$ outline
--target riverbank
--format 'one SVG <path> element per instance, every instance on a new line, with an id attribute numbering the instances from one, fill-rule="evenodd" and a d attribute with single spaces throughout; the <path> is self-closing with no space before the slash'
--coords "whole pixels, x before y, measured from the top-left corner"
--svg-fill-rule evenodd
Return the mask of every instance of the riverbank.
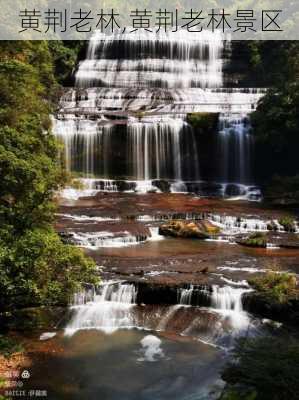
<path id="1" fill-rule="evenodd" d="M 48 391 L 54 399 L 82 399 L 82 395 L 92 398 L 100 393 L 110 399 L 123 398 L 133 400 L 137 393 L 142 393 L 141 398 L 146 400 L 151 397 L 184 399 L 184 393 L 218 399 L 224 384 L 220 377 L 220 373 L 237 338 L 247 335 L 251 336 L 277 333 L 291 322 L 256 307 L 248 299 L 255 295 L 249 281 L 270 272 L 275 273 L 286 271 L 297 275 L 299 250 L 294 246 L 290 248 L 245 246 L 237 243 L 239 237 L 261 232 L 267 236 L 269 241 L 298 242 L 298 233 L 288 231 L 279 222 L 291 217 L 297 228 L 297 216 L 295 211 L 272 208 L 257 203 L 200 198 L 190 194 L 168 194 L 98 193 L 92 197 L 81 198 L 77 200 L 61 199 L 55 227 L 65 242 L 76 244 L 95 260 L 102 283 L 98 288 L 88 285 L 74 297 L 73 304 L 67 309 L 37 309 L 20 311 L 14 320 L 22 323 L 18 328 L 18 334 L 25 347 L 24 362 L 19 361 L 19 369 L 30 367 L 33 378 L 23 385 L 29 389 L 38 387 Z M 160 226 L 174 222 L 198 227 L 209 226 L 209 237 L 200 239 L 161 235 Z M 152 364 L 159 363 L 161 374 L 148 375 Z M 118 376 L 120 384 L 111 385 L 113 375 Z M 95 364 L 101 373 L 101 379 L 95 377 Z M 7 325 L 12 333 L 14 326 L 12 319 Z M 127 382 L 125 389 L 121 384 L 122 379 Z M 56 372 L 49 377 L 48 370 Z"/>

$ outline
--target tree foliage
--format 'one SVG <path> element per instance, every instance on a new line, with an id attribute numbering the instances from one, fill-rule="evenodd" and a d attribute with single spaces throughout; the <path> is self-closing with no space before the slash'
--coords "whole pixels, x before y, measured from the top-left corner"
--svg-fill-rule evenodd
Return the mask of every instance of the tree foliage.
<path id="1" fill-rule="evenodd" d="M 297 151 L 299 143 L 299 44 L 295 41 L 290 41 L 288 42 L 270 42 L 252 43 L 253 51 L 252 56 L 255 61 L 255 69 L 260 76 L 264 78 L 264 84 L 270 88 L 259 104 L 257 110 L 252 116 L 252 122 L 257 144 L 257 175 L 263 179 L 267 179 L 275 174 L 285 176 L 295 176 L 299 171 L 299 165 L 297 155 Z"/>
<path id="2" fill-rule="evenodd" d="M 59 87 L 54 75 L 56 57 L 50 50 L 48 42 L 2 42 L 0 48 L 0 220 L 0 307 L 7 308 L 44 304 L 65 304 L 73 292 L 79 288 L 81 282 L 96 282 L 94 263 L 85 257 L 79 249 L 63 244 L 51 226 L 55 210 L 53 195 L 65 183 L 66 175 L 61 166 L 58 155 L 59 145 L 51 132 L 51 123 L 50 114 L 52 107 L 52 101 L 55 97 Z"/>

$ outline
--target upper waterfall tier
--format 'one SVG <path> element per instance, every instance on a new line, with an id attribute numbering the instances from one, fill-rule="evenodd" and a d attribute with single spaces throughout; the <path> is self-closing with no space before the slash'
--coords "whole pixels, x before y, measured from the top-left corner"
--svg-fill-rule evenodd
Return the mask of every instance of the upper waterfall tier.
<path id="1" fill-rule="evenodd" d="M 252 173 L 253 151 L 248 114 L 255 110 L 259 100 L 266 93 L 263 88 L 224 88 L 223 70 L 230 53 L 230 42 L 224 41 L 221 33 L 203 32 L 197 37 L 185 31 L 170 33 L 154 33 L 137 31 L 133 33 L 116 33 L 109 35 L 96 32 L 89 42 L 86 60 L 79 63 L 76 74 L 76 87 L 67 89 L 60 101 L 60 107 L 53 121 L 53 132 L 65 143 L 65 161 L 68 169 L 86 178 L 104 181 L 93 184 L 93 189 L 104 186 L 104 190 L 117 190 L 116 180 L 130 182 L 130 188 L 122 184 L 123 190 L 131 190 L 133 185 L 135 191 L 170 190 L 178 191 L 199 190 L 190 183 L 204 180 L 223 184 L 234 183 L 250 186 L 254 182 Z"/>
<path id="2" fill-rule="evenodd" d="M 61 98 L 59 112 L 60 116 L 72 115 L 89 116 L 97 117 L 113 115 L 120 115 L 126 116 L 132 112 L 140 111 L 153 113 L 157 115 L 174 114 L 172 115 L 185 114 L 195 112 L 212 112 L 219 113 L 223 112 L 240 113 L 249 113 L 254 111 L 260 98 L 264 95 L 264 89 L 251 89 L 247 88 L 239 90 L 222 88 L 214 89 L 201 89 L 197 88 L 181 89 L 156 89 L 152 88 L 142 89 L 133 85 L 132 88 L 113 88 L 109 89 L 100 87 L 87 89 L 68 90 Z"/>
<path id="3" fill-rule="evenodd" d="M 130 33 L 116 33 L 109 36 L 98 32 L 90 39 L 87 59 L 80 63 L 76 76 L 76 87 L 91 87 L 95 86 L 108 87 L 148 87 L 167 88 L 171 89 L 196 87 L 211 88 L 222 86 L 222 68 L 224 60 L 224 42 L 220 33 L 213 33 L 208 31 L 202 32 L 200 38 L 195 40 L 192 34 L 183 30 L 175 33 L 167 32 L 154 33 L 137 31 Z"/>

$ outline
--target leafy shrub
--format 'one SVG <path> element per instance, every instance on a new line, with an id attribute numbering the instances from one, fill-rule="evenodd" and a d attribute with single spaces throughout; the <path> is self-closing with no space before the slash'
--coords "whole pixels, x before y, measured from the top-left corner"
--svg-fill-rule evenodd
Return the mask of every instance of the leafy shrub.
<path id="1" fill-rule="evenodd" d="M 68 67 L 74 63 L 75 55 L 70 49 L 64 49 L 62 42 L 28 41 L 7 42 L 3 41 L 0 45 L 0 223 L 0 309 L 5 310 L 29 306 L 66 304 L 74 292 L 80 288 L 81 282 L 96 283 L 98 279 L 94 262 L 85 256 L 81 250 L 70 245 L 64 245 L 51 226 L 56 208 L 53 199 L 54 195 L 68 180 L 59 156 L 61 148 L 51 131 L 51 122 L 50 115 L 59 86 L 54 74 L 55 69 L 60 71 L 59 82 L 65 78 Z"/>
<path id="2" fill-rule="evenodd" d="M 12 354 L 23 351 L 23 349 L 22 345 L 15 341 L 15 340 L 3 335 L 0 335 L 0 354 L 4 356 L 4 357 L 8 359 L 10 358 Z"/>
<path id="3" fill-rule="evenodd" d="M 262 276 L 251 279 L 249 282 L 251 286 L 267 299 L 278 303 L 285 303 L 293 299 L 297 299 L 299 293 L 297 287 L 297 281 L 295 275 L 288 273 L 281 273 L 269 272 Z"/>
<path id="4" fill-rule="evenodd" d="M 224 392 L 228 393 L 228 398 L 223 394 L 222 399 L 229 400 L 237 399 L 274 400 L 294 400 L 299 399 L 299 347 L 298 340 L 282 337 L 261 337 L 263 338 L 247 339 L 245 338 L 239 339 L 233 352 L 233 360 L 229 362 L 222 373 L 222 378 L 229 384 Z M 234 397 L 229 397 L 230 392 L 234 394 Z M 243 397 L 244 393 L 249 397 Z"/>
<path id="5" fill-rule="evenodd" d="M 39 305 L 65 305 L 76 290 L 80 289 L 80 282 L 98 283 L 98 279 L 94 261 L 85 256 L 81 250 L 71 245 L 66 245 L 62 243 L 56 232 L 52 229 L 35 229 L 26 232 L 19 238 L 14 243 L 10 248 L 0 248 L 0 305 L 5 308 L 19 307 Z"/>

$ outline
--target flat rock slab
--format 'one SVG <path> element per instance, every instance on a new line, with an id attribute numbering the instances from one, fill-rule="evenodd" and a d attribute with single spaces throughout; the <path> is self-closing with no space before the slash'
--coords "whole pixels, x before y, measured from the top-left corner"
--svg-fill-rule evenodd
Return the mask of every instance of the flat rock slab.
<path id="1" fill-rule="evenodd" d="M 240 201 L 228 201 L 213 199 L 200 198 L 190 194 L 166 193 L 149 193 L 145 194 L 123 193 L 106 193 L 100 192 L 95 196 L 72 201 L 61 199 L 60 202 L 59 212 L 80 215 L 111 217 L 133 218 L 142 215 L 153 216 L 157 217 L 166 213 L 219 213 L 233 216 L 258 218 L 265 219 L 277 219 L 283 216 L 290 215 L 290 211 L 284 211 L 277 208 L 268 208 L 259 203 Z"/>

